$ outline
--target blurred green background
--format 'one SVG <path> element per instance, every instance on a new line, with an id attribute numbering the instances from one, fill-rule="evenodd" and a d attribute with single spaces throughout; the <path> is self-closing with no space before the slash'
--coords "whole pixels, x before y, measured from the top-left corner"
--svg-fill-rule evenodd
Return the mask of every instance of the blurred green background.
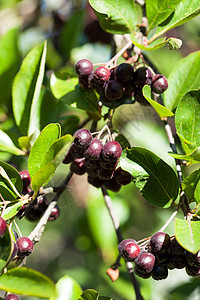
<path id="1" fill-rule="evenodd" d="M 82 58 L 90 59 L 94 63 L 107 61 L 110 57 L 112 36 L 102 31 L 95 15 L 86 1 L 43 0 L 0 0 L 0 129 L 5 131 L 17 145 L 17 139 L 21 135 L 13 120 L 11 97 L 11 89 L 14 76 L 18 71 L 23 58 L 34 46 L 41 44 L 44 40 L 48 40 L 48 48 L 44 94 L 41 113 L 42 119 L 41 129 L 50 122 L 61 122 L 63 133 L 67 131 L 72 134 L 75 130 L 73 126 L 69 127 L 69 115 L 75 115 L 80 122 L 86 118 L 86 114 L 80 110 L 72 108 L 56 100 L 49 91 L 49 77 L 53 70 L 63 69 L 73 71 L 74 62 Z M 74 175 L 67 190 L 63 194 L 59 202 L 61 213 L 60 218 L 54 222 L 49 222 L 41 241 L 34 249 L 34 253 L 27 261 L 27 266 L 43 272 L 56 282 L 60 277 L 67 274 L 74 278 L 84 290 L 90 288 L 97 290 L 103 295 L 110 296 L 117 300 L 134 300 L 134 293 L 123 261 L 120 270 L 120 278 L 114 284 L 106 274 L 106 270 L 117 259 L 117 242 L 114 230 L 100 191 L 88 186 L 86 177 Z M 132 145 L 138 145 L 151 150 L 175 168 L 174 160 L 167 153 L 170 149 L 163 125 L 151 107 L 136 104 L 123 106 L 117 109 L 114 118 L 114 127 L 126 136 Z M 114 208 L 120 219 L 124 238 L 133 238 L 137 240 L 150 236 L 161 228 L 172 212 L 174 208 L 166 209 L 156 208 L 147 203 L 141 196 L 134 184 L 122 188 L 118 193 L 110 193 L 113 201 Z M 177 300 L 200 299 L 199 281 L 192 279 L 182 270 L 172 270 L 166 280 L 157 282 L 151 279 L 144 280 L 139 278 L 143 295 L 146 300 Z M 173 36 L 183 40 L 183 46 L 177 51 L 172 51 L 165 47 L 147 54 L 161 73 L 167 77 L 174 66 L 181 58 L 198 49 L 200 44 L 200 18 L 198 17 L 184 25 L 174 29 L 167 33 L 168 37 Z M 27 169 L 27 158 L 16 157 L 6 153 L 0 152 L 0 158 L 14 165 L 18 170 Z M 61 165 L 48 186 L 56 186 L 63 180 L 68 172 L 68 166 Z M 23 219 L 16 222 L 24 235 L 28 235 L 36 224 Z M 167 229 L 168 234 L 174 235 L 173 221 Z M 5 42 L 8 46 L 5 52 L 1 51 Z M 28 300 L 37 298 L 29 297 L 21 297 Z"/>

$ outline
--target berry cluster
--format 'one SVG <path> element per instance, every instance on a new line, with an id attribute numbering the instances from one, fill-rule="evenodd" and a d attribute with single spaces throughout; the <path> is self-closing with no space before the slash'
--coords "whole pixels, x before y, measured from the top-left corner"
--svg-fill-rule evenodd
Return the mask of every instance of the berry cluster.
<path id="1" fill-rule="evenodd" d="M 40 219 L 46 210 L 49 204 L 45 195 L 39 194 L 32 204 L 31 205 L 30 209 L 27 209 L 27 205 L 23 205 L 21 209 L 19 211 L 17 215 L 19 217 L 21 217 L 23 213 L 27 210 L 26 214 L 26 218 L 31 221 L 36 221 Z M 20 172 L 20 175 L 23 183 L 23 187 L 22 194 L 30 194 L 33 192 L 30 188 L 31 180 L 29 172 L 26 170 L 24 170 Z M 59 207 L 56 205 L 53 209 L 50 216 L 48 220 L 51 221 L 55 220 L 59 217 L 60 213 Z"/>
<path id="2" fill-rule="evenodd" d="M 151 277 L 155 280 L 159 280 L 166 279 L 168 275 L 168 269 L 172 270 L 176 268 L 179 269 L 185 268 L 186 272 L 189 276 L 196 277 L 200 277 L 200 250 L 195 255 L 185 250 L 177 241 L 175 237 L 171 238 L 167 233 L 161 232 L 156 232 L 151 238 L 148 245 L 145 247 L 141 247 L 137 244 L 135 240 L 129 239 L 124 240 L 118 245 L 118 249 L 121 256 L 127 261 L 133 261 L 135 264 L 134 271 L 136 275 L 145 279 Z"/>
<path id="3" fill-rule="evenodd" d="M 106 188 L 116 192 L 121 188 L 121 185 L 125 185 L 130 183 L 132 178 L 130 173 L 123 170 L 119 167 L 117 168 L 118 161 L 121 155 L 122 151 L 120 144 L 116 141 L 109 141 L 104 144 L 97 138 L 93 138 L 91 132 L 86 129 L 80 129 L 75 132 L 74 137 L 74 141 L 71 146 L 66 156 L 62 162 L 66 164 L 70 163 L 70 168 L 71 172 L 79 175 L 88 174 L 88 182 L 92 185 L 98 188 L 104 185 Z"/>
<path id="4" fill-rule="evenodd" d="M 134 95 L 135 100 L 139 102 L 145 104 L 149 104 L 143 95 L 142 89 L 146 84 L 150 86 L 154 93 L 161 94 L 168 88 L 168 84 L 167 80 L 163 75 L 159 74 L 153 75 L 151 71 L 146 67 L 142 67 L 138 68 L 134 71 L 133 65 L 126 63 L 122 63 L 116 67 L 109 69 L 103 66 L 98 67 L 94 70 L 92 62 L 86 59 L 83 59 L 76 62 L 75 66 L 75 70 L 77 74 L 79 79 L 79 83 L 82 87 L 87 89 L 92 88 L 96 90 L 100 95 L 100 101 L 106 106 L 110 107 L 114 107 L 123 104 L 127 99 L 131 99 Z"/>

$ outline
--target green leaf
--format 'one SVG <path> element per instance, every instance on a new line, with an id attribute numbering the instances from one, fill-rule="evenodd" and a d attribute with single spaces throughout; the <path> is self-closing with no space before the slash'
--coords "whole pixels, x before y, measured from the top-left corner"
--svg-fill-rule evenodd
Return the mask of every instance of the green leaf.
<path id="1" fill-rule="evenodd" d="M 16 147 L 11 139 L 4 131 L 0 130 L 0 151 L 6 152 L 16 155 L 22 155 L 24 154 L 21 150 Z"/>
<path id="2" fill-rule="evenodd" d="M 146 51 L 151 51 L 159 49 L 168 43 L 168 39 L 167 41 L 166 38 L 162 38 L 157 40 L 153 42 L 149 45 L 148 44 L 146 45 L 142 44 L 137 40 L 136 36 L 132 34 L 130 38 L 134 45 L 135 45 L 140 49 Z"/>
<path id="3" fill-rule="evenodd" d="M 13 111 L 16 123 L 19 128 L 24 135 L 32 135 L 33 141 L 40 132 L 40 111 L 41 101 L 40 92 L 43 79 L 44 75 L 45 59 L 46 55 L 46 43 L 40 46 L 36 47 L 30 51 L 23 61 L 20 70 L 16 76 L 13 85 L 12 95 L 13 99 Z"/>
<path id="4" fill-rule="evenodd" d="M 60 137 L 61 133 L 61 129 L 59 124 L 57 123 L 54 123 L 47 125 L 42 131 L 33 145 L 29 155 L 28 166 L 29 173 L 31 177 L 32 178 L 36 172 L 38 172 L 41 167 L 41 165 L 42 161 L 52 144 Z"/>
<path id="5" fill-rule="evenodd" d="M 76 130 L 78 129 L 80 121 L 80 118 L 76 115 L 68 115 L 66 116 L 65 116 L 62 126 L 63 129 L 62 130 L 63 134 L 69 134 L 73 135 Z"/>
<path id="6" fill-rule="evenodd" d="M 185 178 L 182 183 L 182 188 L 188 197 L 190 201 L 196 200 L 194 198 L 196 188 L 199 183 L 200 179 L 200 169 L 198 169 L 194 171 Z"/>
<path id="7" fill-rule="evenodd" d="M 198 182 L 195 189 L 194 195 L 195 201 L 196 199 L 197 204 L 200 203 L 200 181 L 198 181 Z"/>
<path id="8" fill-rule="evenodd" d="M 5 233 L 0 239 L 0 273 L 4 267 L 5 267 L 9 260 L 12 252 L 13 250 L 13 246 L 11 242 L 11 237 L 10 232 L 8 228 L 8 226 Z"/>
<path id="9" fill-rule="evenodd" d="M 175 219 L 175 232 L 176 238 L 179 244 L 188 251 L 194 254 L 198 252 L 200 249 L 200 234 L 199 236 L 200 228 L 200 221 L 193 221 L 187 220 Z"/>
<path id="10" fill-rule="evenodd" d="M 79 299 L 82 293 L 82 290 L 79 284 L 73 279 L 70 276 L 66 275 L 61 278 L 60 278 L 56 284 L 57 297 L 51 297 L 50 300 L 70 300 Z"/>
<path id="11" fill-rule="evenodd" d="M 87 289 L 89 290 L 85 290 L 82 294 L 80 300 L 98 300 L 99 298 L 99 293 L 96 291 L 92 289 Z"/>
<path id="12" fill-rule="evenodd" d="M 72 77 L 72 75 L 65 73 L 54 73 L 53 75 L 52 73 L 50 84 L 53 95 L 58 99 L 59 99 L 65 103 L 65 104 L 73 106 L 86 111 L 93 112 L 97 114 L 99 114 L 97 97 L 95 93 L 91 88 L 87 90 L 78 85 L 78 81 L 77 77 Z"/>
<path id="13" fill-rule="evenodd" d="M 156 155 L 150 151 L 146 149 L 138 147 L 132 147 L 131 150 L 127 149 L 126 152 L 127 158 L 134 162 L 138 164 L 148 173 L 149 177 L 146 181 L 146 183 L 142 189 L 141 188 L 141 193 L 146 200 L 150 203 L 156 206 L 163 207 L 169 207 L 176 198 L 178 194 L 179 189 L 179 185 L 177 177 L 173 169 L 160 158 Z"/>
<path id="14" fill-rule="evenodd" d="M 146 0 L 146 11 L 148 20 L 149 30 L 149 31 L 165 20 L 166 20 L 168 16 L 172 13 L 178 4 L 179 4 L 180 0 L 161 0 L 163 1 L 157 0 Z"/>
<path id="15" fill-rule="evenodd" d="M 55 286 L 51 279 L 39 272 L 28 268 L 22 267 L 18 268 L 15 268 L 8 271 L 0 276 L 0 289 L 14 293 L 24 295 L 46 298 L 54 297 L 56 295 L 56 291 Z"/>
<path id="16" fill-rule="evenodd" d="M 90 5 L 91 5 L 96 12 L 98 17 L 100 20 L 100 24 L 102 28 L 106 31 L 111 33 L 116 34 L 134 33 L 137 21 L 137 16 L 134 1 L 130 0 L 100 0 L 102 1 L 96 0 L 89 0 Z"/>
<path id="17" fill-rule="evenodd" d="M 176 107 L 183 96 L 188 92 L 199 87 L 199 83 L 197 80 L 200 73 L 200 70 L 198 66 L 200 65 L 200 51 L 197 51 L 192 53 L 186 57 L 181 59 L 175 66 L 173 70 L 170 74 L 168 78 L 168 89 L 165 91 L 164 96 L 164 105 L 169 109 L 173 111 Z"/>
<path id="18" fill-rule="evenodd" d="M 40 169 L 36 172 L 32 178 L 31 183 L 32 188 L 36 194 L 37 190 L 38 191 L 41 186 L 46 185 L 54 174 L 56 170 L 56 169 L 62 162 L 73 140 L 72 136 L 70 135 L 65 135 L 53 143 L 44 157 L 41 163 Z"/>
<path id="19" fill-rule="evenodd" d="M 120 134 L 114 139 L 118 142 L 119 142 L 123 150 L 126 148 L 131 148 L 131 146 L 129 142 L 126 137 L 122 134 Z"/>
<path id="20" fill-rule="evenodd" d="M 31 142 L 32 136 L 23 136 L 18 139 L 18 143 L 21 148 L 22 149 L 28 151 L 31 149 Z"/>
<path id="21" fill-rule="evenodd" d="M 161 118 L 166 117 L 170 117 L 174 115 L 171 111 L 164 106 L 158 103 L 149 97 L 150 94 L 151 96 L 151 90 L 149 86 L 145 85 L 143 89 L 143 94 L 146 99 L 152 106 L 155 110 L 159 116 Z"/>
<path id="22" fill-rule="evenodd" d="M 186 94 L 181 100 L 178 105 L 176 112 L 175 121 L 178 135 L 182 138 L 187 145 L 189 149 L 191 149 L 195 150 L 196 147 L 200 146 L 200 90 L 196 91 L 192 91 Z M 199 153 L 194 153 L 197 154 Z"/>
<path id="23" fill-rule="evenodd" d="M 187 1 L 189 0 L 183 0 L 177 5 L 175 9 L 164 22 L 160 23 L 158 27 L 157 28 L 156 33 L 150 38 L 149 43 L 150 43 L 156 39 L 167 31 L 184 23 L 197 16 L 200 12 L 200 4 L 198 0 L 193 0 Z M 162 4 L 163 2 L 164 1 L 159 2 Z"/>
<path id="24" fill-rule="evenodd" d="M 9 204 L 6 208 L 3 213 L 3 218 L 6 220 L 8 220 L 15 216 L 23 205 L 24 204 L 26 203 L 21 201 L 20 202 L 14 203 Z"/>
<path id="25" fill-rule="evenodd" d="M 23 184 L 20 175 L 15 168 L 14 168 L 10 165 L 2 161 L 0 161 L 0 192 L 2 196 L 5 200 L 11 200 L 15 199 L 20 196 L 21 190 L 22 192 Z"/>

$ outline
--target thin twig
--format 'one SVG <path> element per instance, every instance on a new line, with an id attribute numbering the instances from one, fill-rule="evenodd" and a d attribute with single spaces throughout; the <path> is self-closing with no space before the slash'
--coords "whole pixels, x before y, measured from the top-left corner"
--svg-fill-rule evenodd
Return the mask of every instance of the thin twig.
<path id="1" fill-rule="evenodd" d="M 119 57 L 132 45 L 132 41 L 129 41 L 118 53 L 107 62 L 106 67 L 108 67 L 114 62 L 116 62 Z"/>
<path id="2" fill-rule="evenodd" d="M 163 232 L 167 227 L 170 223 L 175 217 L 180 207 L 178 207 L 172 214 L 165 224 L 163 225 L 159 231 L 159 232 Z"/>
<path id="3" fill-rule="evenodd" d="M 119 218 L 118 217 L 115 213 L 113 209 L 112 201 L 107 190 L 103 185 L 101 189 L 104 197 L 104 199 L 105 203 L 108 209 L 116 234 L 118 241 L 119 244 L 123 239 L 123 236 L 121 231 Z M 141 294 L 139 285 L 137 281 L 133 271 L 133 267 L 132 263 L 128 262 L 126 262 L 126 266 L 132 283 L 135 291 L 136 299 L 137 300 L 142 300 L 144 299 Z"/>

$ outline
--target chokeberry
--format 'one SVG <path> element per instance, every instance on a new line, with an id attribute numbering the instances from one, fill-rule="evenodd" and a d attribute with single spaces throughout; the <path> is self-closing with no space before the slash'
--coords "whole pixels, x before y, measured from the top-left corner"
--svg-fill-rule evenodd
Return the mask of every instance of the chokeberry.
<path id="1" fill-rule="evenodd" d="M 86 149 L 85 153 L 85 157 L 86 157 L 91 160 L 98 160 L 100 157 L 101 152 L 103 147 L 103 145 L 101 141 L 97 139 L 93 139 L 88 148 Z"/>
<path id="2" fill-rule="evenodd" d="M 170 237 L 167 233 L 161 232 L 157 232 L 151 237 L 150 242 L 151 249 L 153 253 L 162 253 L 168 250 L 170 246 Z"/>
<path id="3" fill-rule="evenodd" d="M 0 237 L 4 235 L 6 231 L 7 225 L 6 226 L 6 222 L 1 216 L 0 218 Z"/>
<path id="4" fill-rule="evenodd" d="M 19 296 L 15 294 L 8 294 L 5 298 L 5 300 L 20 300 Z"/>
<path id="5" fill-rule="evenodd" d="M 118 184 L 122 185 L 126 185 L 130 183 L 132 179 L 132 177 L 130 173 L 124 170 L 120 167 L 119 167 L 115 170 L 114 175 L 115 179 Z"/>
<path id="6" fill-rule="evenodd" d="M 92 136 L 90 131 L 86 129 L 81 129 L 77 130 L 74 134 L 74 142 L 78 147 L 86 149 L 88 147 L 92 140 Z"/>
<path id="7" fill-rule="evenodd" d="M 29 170 L 24 170 L 20 172 L 20 175 L 23 182 L 23 186 L 24 188 L 30 185 L 31 184 L 31 180 L 30 175 L 28 171 Z"/>
<path id="8" fill-rule="evenodd" d="M 116 79 L 120 81 L 121 82 L 127 82 L 133 79 L 134 71 L 132 65 L 131 65 L 127 63 L 121 63 L 116 69 Z"/>
<path id="9" fill-rule="evenodd" d="M 116 100 L 120 99 L 123 95 L 123 86 L 121 82 L 117 80 L 112 80 L 108 81 L 105 85 L 105 94 L 106 98 L 108 98 L 110 100 Z"/>
<path id="10" fill-rule="evenodd" d="M 120 145 L 117 141 L 108 141 L 103 147 L 102 152 L 102 156 L 104 160 L 109 161 L 115 161 L 119 159 L 121 155 L 122 151 L 122 149 Z"/>
<path id="11" fill-rule="evenodd" d="M 114 192 L 118 192 L 121 188 L 121 185 L 117 183 L 114 177 L 110 178 L 112 179 L 106 180 L 104 184 L 106 188 Z"/>
<path id="12" fill-rule="evenodd" d="M 85 159 L 83 158 L 79 158 L 81 159 L 75 159 L 70 165 L 70 171 L 78 175 L 83 175 L 86 171 L 86 166 L 84 164 Z"/>
<path id="13" fill-rule="evenodd" d="M 23 257 L 27 256 L 31 254 L 33 250 L 33 242 L 27 237 L 21 237 L 19 238 L 18 238 L 17 242 L 16 242 L 18 250 L 18 255 L 19 257 Z"/>
<path id="14" fill-rule="evenodd" d="M 114 171 L 112 170 L 100 168 L 98 170 L 98 176 L 100 179 L 107 180 L 111 179 L 114 173 Z"/>
<path id="15" fill-rule="evenodd" d="M 168 87 L 168 82 L 165 76 L 164 76 L 160 74 L 157 74 L 153 76 L 151 86 L 152 91 L 158 94 L 162 94 Z"/>
<path id="16" fill-rule="evenodd" d="M 194 277 L 200 277 L 200 267 L 190 266 L 191 265 L 186 265 L 185 270 L 188 275 Z"/>
<path id="17" fill-rule="evenodd" d="M 200 251 L 199 251 L 195 254 L 191 253 L 187 251 L 186 250 L 185 256 L 187 264 L 191 266 L 200 267 Z"/>
<path id="18" fill-rule="evenodd" d="M 182 254 L 178 255 L 171 255 L 170 258 L 170 262 L 175 268 L 180 269 L 184 268 L 186 265 L 186 260 L 184 255 Z"/>
<path id="19" fill-rule="evenodd" d="M 36 221 L 40 219 L 46 210 L 48 206 L 49 205 L 47 200 L 45 196 L 39 195 L 37 199 L 37 201 L 30 209 L 26 214 L 26 218 L 30 221 Z"/>
<path id="20" fill-rule="evenodd" d="M 81 148 L 74 143 L 72 143 L 69 150 L 69 155 L 70 155 L 74 158 L 72 159 L 76 159 L 83 158 L 84 157 L 84 153 L 85 149 L 83 148 Z M 69 161 L 70 157 L 68 157 L 68 159 Z"/>
<path id="21" fill-rule="evenodd" d="M 146 67 L 142 67 L 140 68 L 139 68 L 135 71 L 134 76 L 134 83 L 137 88 L 142 88 L 145 84 L 150 85 L 152 82 L 152 74 L 150 70 Z"/>
<path id="22" fill-rule="evenodd" d="M 109 80 L 110 75 L 110 71 L 105 67 L 101 66 L 97 68 L 93 73 L 93 78 L 96 83 L 102 85 Z"/>
<path id="23" fill-rule="evenodd" d="M 150 104 L 143 95 L 142 89 L 138 88 L 136 89 L 134 89 L 134 97 L 135 101 L 136 101 L 143 105 L 150 105 Z"/>
<path id="24" fill-rule="evenodd" d="M 144 252 L 142 253 L 135 259 L 135 263 L 137 267 L 140 271 L 141 272 L 148 273 L 152 271 L 155 263 L 155 257 L 152 253 Z"/>
<path id="25" fill-rule="evenodd" d="M 165 264 L 157 264 L 159 265 L 155 265 L 152 271 L 152 275 L 151 273 L 153 279 L 155 280 L 159 280 L 166 279 L 168 276 L 168 270 Z"/>
<path id="26" fill-rule="evenodd" d="M 186 251 L 185 250 L 177 241 L 176 238 L 174 238 L 171 240 L 170 249 L 170 253 L 174 255 L 177 255 L 182 254 Z"/>
<path id="27" fill-rule="evenodd" d="M 147 272 L 141 271 L 141 269 L 136 266 L 138 265 L 135 265 L 134 268 L 134 273 L 138 276 L 144 279 L 147 279 L 151 277 L 151 272 Z"/>
<path id="28" fill-rule="evenodd" d="M 75 64 L 75 70 L 78 76 L 82 77 L 89 76 L 92 72 L 94 67 L 93 66 L 92 62 L 87 59 L 82 59 L 78 61 Z"/>
<path id="29" fill-rule="evenodd" d="M 140 253 L 140 248 L 134 240 L 132 241 L 128 240 L 124 240 L 118 245 L 118 249 L 120 253 L 120 254 L 124 259 L 128 261 L 132 261 L 137 258 Z"/>
<path id="30" fill-rule="evenodd" d="M 88 183 L 92 185 L 97 188 L 99 188 L 104 184 L 104 180 L 103 180 L 98 177 L 93 177 L 89 175 L 88 176 Z"/>

